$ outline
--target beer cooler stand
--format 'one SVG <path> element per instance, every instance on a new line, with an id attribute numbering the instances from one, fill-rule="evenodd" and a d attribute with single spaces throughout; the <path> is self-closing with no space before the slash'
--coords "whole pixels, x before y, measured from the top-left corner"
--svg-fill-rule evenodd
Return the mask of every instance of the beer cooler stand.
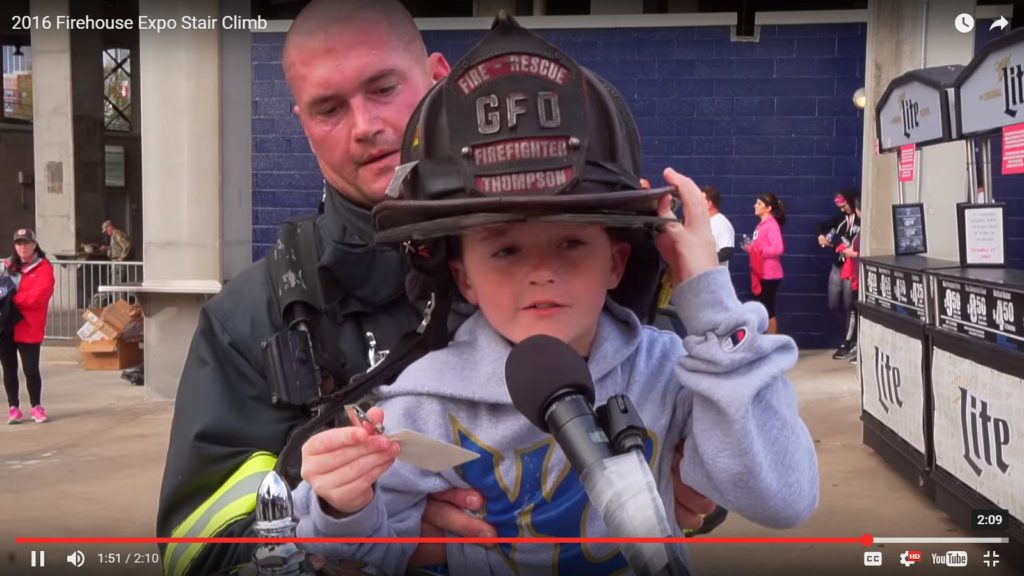
<path id="1" fill-rule="evenodd" d="M 988 137 L 1024 120 L 1024 106 L 1004 93 L 1008 89 L 1020 90 L 1019 83 L 1007 81 L 1013 67 L 1019 70 L 1024 57 L 1024 29 L 1018 29 L 985 45 L 954 82 L 958 136 L 969 139 L 982 137 L 983 200 L 978 204 L 974 198 L 957 207 L 961 267 L 934 271 L 932 282 L 934 320 L 925 329 L 931 341 L 930 378 L 932 385 L 935 501 L 956 522 L 976 530 L 979 519 L 971 510 L 1004 508 L 1010 513 L 1009 524 L 975 535 L 1009 536 L 1012 542 L 1005 554 L 1024 571 L 1024 370 L 1024 271 L 1005 267 L 1007 246 L 1005 207 L 992 202 L 992 165 Z M 965 227 L 965 210 L 980 208 L 985 216 Z"/>
<path id="2" fill-rule="evenodd" d="M 956 265 L 954 262 L 917 255 L 868 257 L 861 259 L 858 349 L 860 357 L 859 369 L 862 392 L 863 441 L 904 477 L 930 497 L 935 495 L 930 473 L 935 465 L 932 437 L 932 396 L 929 359 L 930 337 L 925 330 L 931 307 L 928 285 L 930 270 Z"/>
<path id="3" fill-rule="evenodd" d="M 904 181 L 913 177 L 900 174 L 899 204 L 893 206 L 894 254 L 860 258 L 858 350 L 862 405 L 863 441 L 898 472 L 929 497 L 935 495 L 930 473 L 935 465 L 932 438 L 932 397 L 929 363 L 929 337 L 924 330 L 930 316 L 932 293 L 927 289 L 931 270 L 958 266 L 957 262 L 928 257 L 924 221 L 924 203 L 905 204 Z M 896 78 L 888 86 L 876 106 L 876 122 L 879 152 L 896 151 L 914 160 L 917 146 L 953 141 L 952 86 L 963 66 L 942 66 L 911 71 Z"/>

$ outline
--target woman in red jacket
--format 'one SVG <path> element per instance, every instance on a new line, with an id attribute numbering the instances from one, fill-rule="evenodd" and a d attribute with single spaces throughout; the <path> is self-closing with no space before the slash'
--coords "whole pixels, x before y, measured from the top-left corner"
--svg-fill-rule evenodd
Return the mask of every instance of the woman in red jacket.
<path id="1" fill-rule="evenodd" d="M 17 284 L 17 289 L 12 298 L 12 302 L 23 318 L 13 326 L 13 330 L 4 330 L 0 338 L 0 365 L 2 365 L 4 385 L 10 407 L 7 423 L 12 424 L 20 422 L 23 417 L 20 407 L 19 397 L 18 358 L 20 356 L 32 407 L 30 413 L 35 422 L 44 422 L 49 419 L 41 403 L 40 349 L 44 337 L 48 306 L 55 284 L 53 268 L 37 244 L 34 232 L 30 229 L 19 229 L 14 236 L 14 254 L 1 265 Z"/>

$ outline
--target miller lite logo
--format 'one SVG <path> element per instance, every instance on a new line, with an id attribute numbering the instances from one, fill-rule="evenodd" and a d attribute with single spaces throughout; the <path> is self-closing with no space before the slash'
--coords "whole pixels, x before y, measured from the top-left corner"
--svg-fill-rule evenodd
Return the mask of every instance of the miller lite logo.
<path id="1" fill-rule="evenodd" d="M 1012 118 L 1017 118 L 1017 109 L 1024 101 L 1024 70 L 1020 64 L 1011 64 L 1009 55 L 996 64 L 998 80 L 1003 84 L 1004 106 L 1003 113 Z"/>
<path id="2" fill-rule="evenodd" d="M 911 132 L 919 126 L 920 107 L 919 103 L 907 97 L 905 93 L 901 93 L 898 99 L 899 101 L 902 118 L 903 136 L 909 139 Z"/>
<path id="3" fill-rule="evenodd" d="M 899 408 L 903 408 L 903 400 L 900 396 L 900 389 L 902 381 L 900 369 L 892 364 L 892 360 L 890 356 L 875 346 L 875 373 L 879 403 L 887 414 L 890 410 L 890 406 L 894 404 Z"/>
<path id="4" fill-rule="evenodd" d="M 1004 451 L 1010 442 L 1011 432 L 1009 422 L 1005 419 L 996 417 L 989 411 L 990 407 L 989 403 L 960 385 L 960 404 L 961 428 L 964 451 L 963 458 L 979 478 L 984 469 L 994 467 L 1006 475 L 1009 466 L 1004 457 Z"/>

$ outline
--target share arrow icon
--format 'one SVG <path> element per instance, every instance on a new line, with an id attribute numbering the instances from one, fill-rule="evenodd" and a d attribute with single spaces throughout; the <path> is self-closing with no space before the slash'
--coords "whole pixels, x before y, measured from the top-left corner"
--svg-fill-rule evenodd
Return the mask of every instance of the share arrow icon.
<path id="1" fill-rule="evenodd" d="M 1001 16 L 990 25 L 990 31 L 998 27 L 1001 30 L 1005 29 L 1009 24 L 1008 20 L 1004 16 L 1000 15 Z"/>

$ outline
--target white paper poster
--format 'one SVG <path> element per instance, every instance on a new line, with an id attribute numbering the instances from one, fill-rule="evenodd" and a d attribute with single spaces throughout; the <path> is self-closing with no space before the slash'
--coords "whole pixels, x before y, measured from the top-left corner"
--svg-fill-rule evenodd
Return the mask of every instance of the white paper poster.
<path id="1" fill-rule="evenodd" d="M 1003 263 L 1005 259 L 1003 242 L 1004 238 L 1003 225 L 1003 207 L 984 208 L 980 207 L 972 207 L 964 212 L 966 260 L 967 264 Z"/>

